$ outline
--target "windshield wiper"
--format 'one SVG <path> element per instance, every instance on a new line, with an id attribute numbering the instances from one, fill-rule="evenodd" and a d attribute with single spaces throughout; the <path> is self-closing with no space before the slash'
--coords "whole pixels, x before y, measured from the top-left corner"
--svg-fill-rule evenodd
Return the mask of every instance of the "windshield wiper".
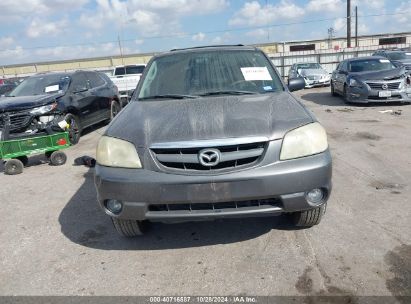
<path id="1" fill-rule="evenodd" d="M 215 91 L 203 93 L 204 94 L 199 94 L 199 96 L 205 96 L 222 95 L 245 95 L 258 94 L 255 92 L 249 91 L 245 91 L 227 90 L 223 91 L 223 90 L 221 91 Z"/>
<path id="2" fill-rule="evenodd" d="M 188 95 L 170 94 L 165 94 L 163 95 L 156 95 L 144 97 L 138 98 L 138 100 L 143 100 L 160 99 L 190 99 L 197 98 L 197 96 L 192 95 Z"/>

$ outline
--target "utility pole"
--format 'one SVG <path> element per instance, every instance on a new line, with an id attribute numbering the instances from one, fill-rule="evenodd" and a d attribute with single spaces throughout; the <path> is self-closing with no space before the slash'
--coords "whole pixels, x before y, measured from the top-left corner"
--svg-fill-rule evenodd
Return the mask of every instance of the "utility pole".
<path id="1" fill-rule="evenodd" d="M 268 0 L 266 0 L 266 4 L 267 16 L 267 42 L 271 41 L 270 40 L 270 29 L 269 24 L 270 20 L 268 14 L 269 9 L 268 6 Z"/>
<path id="2" fill-rule="evenodd" d="M 347 47 L 350 48 L 351 46 L 351 0 L 347 0 Z"/>
<path id="3" fill-rule="evenodd" d="M 332 47 L 332 40 L 334 37 L 334 32 L 335 34 L 334 27 L 333 29 L 332 27 L 328 29 L 328 48 L 331 49 Z"/>
<path id="4" fill-rule="evenodd" d="M 355 46 L 358 47 L 358 8 L 356 5 L 355 10 Z"/>
<path id="5" fill-rule="evenodd" d="M 121 59 L 122 61 L 122 65 L 124 65 L 124 61 L 122 48 L 121 44 L 120 35 L 118 35 L 118 41 L 120 52 Z"/>

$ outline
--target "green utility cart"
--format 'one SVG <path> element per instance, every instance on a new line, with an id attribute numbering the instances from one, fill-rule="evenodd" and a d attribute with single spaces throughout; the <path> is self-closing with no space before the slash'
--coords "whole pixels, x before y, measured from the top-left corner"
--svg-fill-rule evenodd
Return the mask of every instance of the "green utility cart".
<path id="1" fill-rule="evenodd" d="M 65 153 L 59 150 L 65 149 L 70 146 L 70 144 L 68 132 L 62 132 L 49 135 L 32 137 L 10 140 L 0 141 L 0 157 L 5 163 L 4 173 L 10 175 L 22 174 L 24 166 L 28 163 L 28 156 L 38 154 L 44 153 L 49 160 L 51 165 L 58 166 L 65 164 L 67 157 Z"/>

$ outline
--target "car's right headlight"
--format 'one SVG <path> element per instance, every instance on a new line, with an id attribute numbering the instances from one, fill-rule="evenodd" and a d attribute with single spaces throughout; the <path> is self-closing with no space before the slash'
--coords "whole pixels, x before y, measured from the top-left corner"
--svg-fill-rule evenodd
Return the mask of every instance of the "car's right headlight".
<path id="1" fill-rule="evenodd" d="M 324 129 L 318 122 L 316 122 L 300 127 L 289 132 L 285 135 L 282 144 L 280 156 L 280 160 L 285 160 L 303 157 L 320 153 L 325 151 L 328 147 L 327 137 L 326 133 Z"/>
<path id="2" fill-rule="evenodd" d="M 130 142 L 112 137 L 106 136 L 102 136 L 98 143 L 97 148 L 96 159 L 97 163 L 103 166 L 123 168 L 133 168 L 138 169 L 142 167 L 137 151 L 134 145 Z"/>

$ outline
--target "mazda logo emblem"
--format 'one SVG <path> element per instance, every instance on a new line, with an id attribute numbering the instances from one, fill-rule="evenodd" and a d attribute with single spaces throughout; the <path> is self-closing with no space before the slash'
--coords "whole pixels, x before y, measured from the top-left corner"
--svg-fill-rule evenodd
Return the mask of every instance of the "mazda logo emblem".
<path id="1" fill-rule="evenodd" d="M 383 85 L 382 83 L 382 89 L 385 90 L 388 88 L 388 85 L 384 83 Z"/>
<path id="2" fill-rule="evenodd" d="M 219 150 L 215 149 L 204 149 L 199 152 L 198 157 L 200 164 L 204 166 L 209 167 L 215 166 L 220 162 L 221 154 Z"/>

